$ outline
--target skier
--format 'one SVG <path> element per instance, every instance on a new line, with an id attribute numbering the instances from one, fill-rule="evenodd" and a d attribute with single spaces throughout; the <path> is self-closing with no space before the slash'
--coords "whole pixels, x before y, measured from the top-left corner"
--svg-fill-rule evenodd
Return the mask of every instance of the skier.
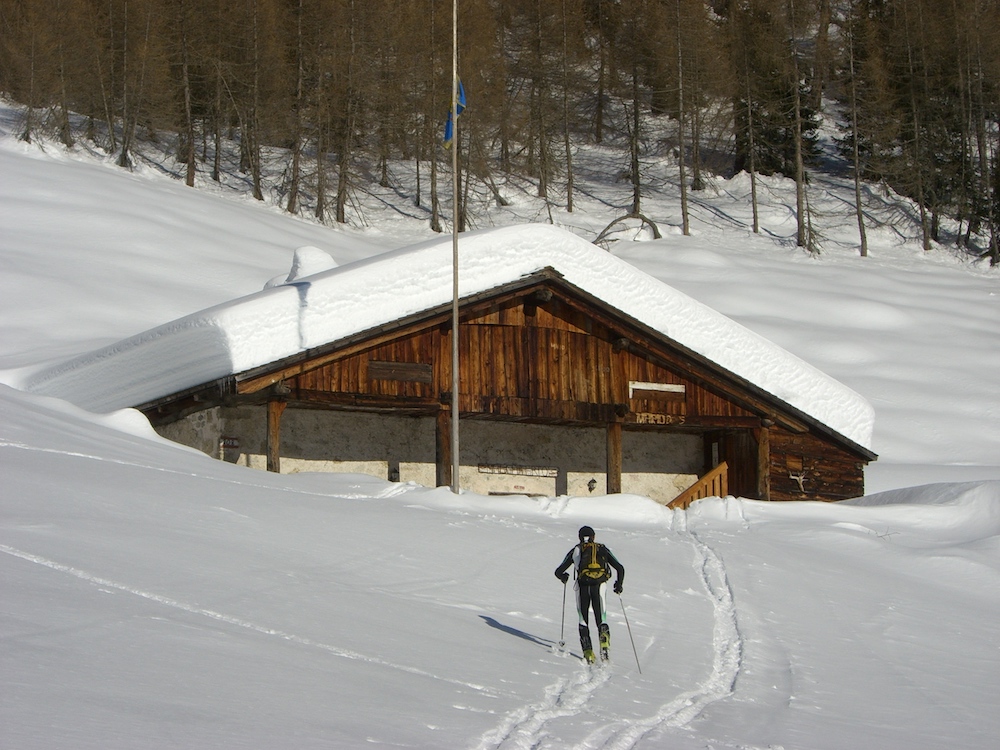
<path id="1" fill-rule="evenodd" d="M 589 525 L 579 528 L 579 543 L 570 550 L 555 571 L 555 576 L 565 584 L 569 580 L 568 568 L 573 564 L 576 574 L 575 590 L 577 595 L 580 640 L 587 663 L 594 663 L 595 659 L 589 627 L 589 611 L 593 609 L 598 632 L 602 659 L 609 659 L 610 630 L 606 620 L 605 592 L 607 582 L 610 578 L 610 567 L 614 568 L 617 574 L 613 592 L 622 593 L 625 569 L 605 545 L 596 543 L 594 530 Z"/>

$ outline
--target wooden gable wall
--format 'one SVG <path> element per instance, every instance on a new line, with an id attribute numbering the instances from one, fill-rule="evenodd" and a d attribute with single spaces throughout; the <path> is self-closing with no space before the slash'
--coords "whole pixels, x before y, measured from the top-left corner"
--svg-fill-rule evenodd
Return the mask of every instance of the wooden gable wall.
<path id="1" fill-rule="evenodd" d="M 693 429 L 754 426 L 761 420 L 711 383 L 648 357 L 645 343 L 634 334 L 629 338 L 571 302 L 545 294 L 542 302 L 529 293 L 494 301 L 464 314 L 461 329 L 460 408 L 464 417 L 482 416 L 552 424 L 604 424 L 618 421 L 637 428 L 659 429 L 686 424 Z M 301 364 L 283 378 L 288 400 L 319 405 L 434 412 L 447 403 L 451 385 L 450 325 L 437 321 L 370 346 L 330 358 L 317 365 Z M 629 385 L 647 383 L 676 386 L 684 390 L 659 392 Z M 274 376 L 240 387 L 245 394 L 275 380 Z"/>

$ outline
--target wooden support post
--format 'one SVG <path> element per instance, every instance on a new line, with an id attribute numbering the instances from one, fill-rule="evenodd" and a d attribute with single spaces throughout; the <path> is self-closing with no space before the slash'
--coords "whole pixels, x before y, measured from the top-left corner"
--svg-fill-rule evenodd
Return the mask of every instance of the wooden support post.
<path id="1" fill-rule="evenodd" d="M 608 494 L 620 493 L 622 489 L 622 422 L 610 422 L 607 428 L 607 471 L 606 490 Z"/>
<path id="2" fill-rule="evenodd" d="M 758 499 L 766 501 L 770 500 L 770 459 L 769 428 L 763 425 L 757 432 L 757 487 Z"/>
<path id="3" fill-rule="evenodd" d="M 280 473 L 280 426 L 282 414 L 286 407 L 286 402 L 277 400 L 269 400 L 267 404 L 266 462 L 268 471 Z"/>
<path id="4" fill-rule="evenodd" d="M 436 440 L 435 448 L 436 480 L 436 486 L 450 486 L 452 482 L 452 452 L 450 411 L 443 408 L 437 412 L 435 436 Z"/>

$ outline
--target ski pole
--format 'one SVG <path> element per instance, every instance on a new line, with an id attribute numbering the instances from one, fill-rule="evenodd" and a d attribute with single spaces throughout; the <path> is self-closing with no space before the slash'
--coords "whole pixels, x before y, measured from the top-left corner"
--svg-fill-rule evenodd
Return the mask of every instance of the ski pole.
<path id="1" fill-rule="evenodd" d="M 565 648 L 565 639 L 564 635 L 565 619 L 565 610 L 566 600 L 567 582 L 564 580 L 564 588 L 562 600 L 562 607 L 561 628 L 559 644 L 559 649 L 562 650 Z"/>
<path id="2" fill-rule="evenodd" d="M 624 603 L 619 593 L 619 599 L 625 619 L 630 639 L 639 674 L 642 674 L 636 649 L 636 648 Z"/>

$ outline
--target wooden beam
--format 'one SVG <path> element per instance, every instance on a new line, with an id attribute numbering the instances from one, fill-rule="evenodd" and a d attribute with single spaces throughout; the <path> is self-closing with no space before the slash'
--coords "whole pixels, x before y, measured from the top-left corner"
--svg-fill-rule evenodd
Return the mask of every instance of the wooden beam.
<path id="1" fill-rule="evenodd" d="M 540 423 L 562 422 L 569 424 L 591 424 L 595 426 L 606 424 L 618 415 L 618 404 L 608 404 L 540 398 L 523 398 L 485 395 L 472 397 L 463 395 L 462 409 L 481 415 L 498 415 L 517 419 L 534 418 Z"/>
<path id="2" fill-rule="evenodd" d="M 412 414 L 425 413 L 429 415 L 436 412 L 440 405 L 439 399 L 412 397 L 389 396 L 374 394 L 341 393 L 299 389 L 290 401 L 298 405 L 310 407 L 359 409 L 388 411 Z"/>
<path id="3" fill-rule="evenodd" d="M 768 427 L 765 426 L 756 431 L 758 447 L 757 474 L 757 487 L 758 499 L 766 501 L 770 500 L 770 432 Z"/>
<path id="4" fill-rule="evenodd" d="M 683 424 L 690 428 L 697 428 L 711 430 L 734 429 L 755 429 L 759 427 L 762 420 L 758 417 L 724 416 L 718 415 L 700 416 L 683 415 Z"/>
<path id="5" fill-rule="evenodd" d="M 452 452 L 450 411 L 442 408 L 436 414 L 435 445 L 436 486 L 450 486 L 452 482 Z"/>
<path id="6" fill-rule="evenodd" d="M 607 494 L 621 493 L 622 489 L 622 422 L 608 422 L 607 431 Z"/>
<path id="7" fill-rule="evenodd" d="M 266 452 L 267 470 L 276 473 L 280 473 L 280 424 L 282 414 L 286 407 L 286 402 L 278 400 L 270 400 L 267 404 L 267 425 Z"/>

